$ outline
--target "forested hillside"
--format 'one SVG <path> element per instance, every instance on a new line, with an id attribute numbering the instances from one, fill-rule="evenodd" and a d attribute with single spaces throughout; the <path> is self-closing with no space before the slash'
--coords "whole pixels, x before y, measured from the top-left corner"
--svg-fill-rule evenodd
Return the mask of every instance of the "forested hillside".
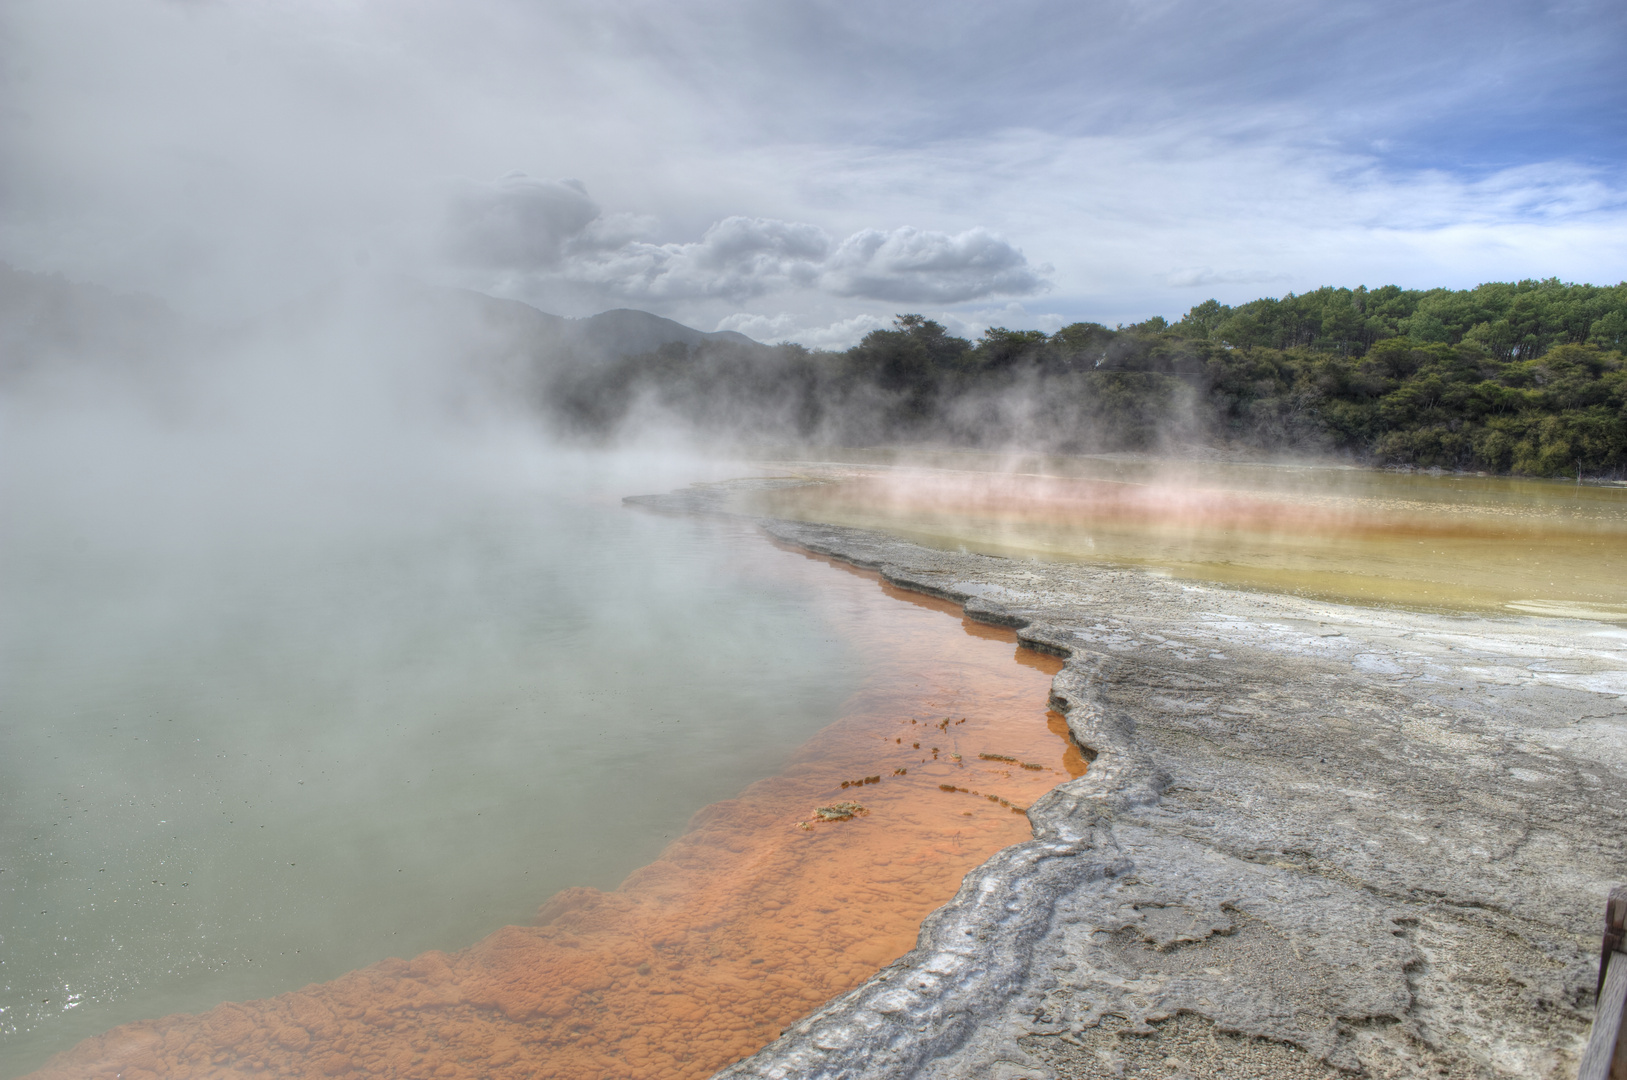
<path id="1" fill-rule="evenodd" d="M 1082 322 L 1049 334 L 993 328 L 972 343 L 917 315 L 904 315 L 844 353 L 812 352 L 790 344 L 767 349 L 726 342 L 680 345 L 570 375 L 554 386 L 554 408 L 580 428 L 605 432 L 638 415 L 637 402 L 651 402 L 707 429 L 843 443 L 909 441 L 1070 451 L 1153 450 L 1193 442 L 1270 452 L 1337 453 L 1362 462 L 1545 475 L 1627 476 L 1627 283 L 1606 288 L 1549 280 L 1486 284 L 1470 290 L 1325 289 L 1230 307 L 1208 300 L 1172 324 L 1161 318 L 1115 328 Z"/>

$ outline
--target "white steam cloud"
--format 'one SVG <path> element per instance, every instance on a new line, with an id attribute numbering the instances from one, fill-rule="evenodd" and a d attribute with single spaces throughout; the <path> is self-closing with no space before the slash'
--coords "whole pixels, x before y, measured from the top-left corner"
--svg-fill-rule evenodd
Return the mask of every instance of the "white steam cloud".
<path id="1" fill-rule="evenodd" d="M 537 180 L 515 173 L 489 184 L 468 186 L 453 197 L 449 213 L 448 246 L 453 259 L 505 270 L 529 270 L 558 267 L 563 260 L 567 243 L 584 238 L 587 229 L 602 217 L 598 206 L 590 199 L 582 182 L 574 180 Z"/>

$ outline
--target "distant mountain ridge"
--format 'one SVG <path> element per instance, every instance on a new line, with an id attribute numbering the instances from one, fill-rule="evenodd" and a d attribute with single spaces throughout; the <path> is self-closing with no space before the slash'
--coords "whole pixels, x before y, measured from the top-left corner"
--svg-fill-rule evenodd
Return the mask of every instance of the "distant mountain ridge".
<path id="1" fill-rule="evenodd" d="M 693 347 L 715 342 L 727 342 L 748 347 L 761 344 L 746 336 L 734 331 L 707 332 L 694 329 L 672 320 L 640 310 L 620 308 L 573 321 L 579 327 L 582 340 L 612 355 L 635 355 L 656 351 L 667 344 L 678 343 Z"/>
<path id="2" fill-rule="evenodd" d="M 534 335 L 552 345 L 573 346 L 604 357 L 617 358 L 653 353 L 670 344 L 682 344 L 691 349 L 707 345 L 726 344 L 751 348 L 764 348 L 763 344 L 735 331 L 703 331 L 640 309 L 619 308 L 580 318 L 572 318 L 551 314 L 522 301 L 496 297 L 472 290 L 457 290 L 456 294 L 463 297 L 492 321 Z"/>

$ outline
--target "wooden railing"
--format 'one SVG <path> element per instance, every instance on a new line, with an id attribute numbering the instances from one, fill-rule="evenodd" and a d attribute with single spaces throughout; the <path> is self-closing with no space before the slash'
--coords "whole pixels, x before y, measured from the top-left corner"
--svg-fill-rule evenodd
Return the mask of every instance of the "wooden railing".
<path id="1" fill-rule="evenodd" d="M 1589 1040 L 1578 1071 L 1578 1080 L 1627 1080 L 1627 1039 L 1622 1039 L 1624 1015 L 1627 1011 L 1627 931 L 1627 886 L 1616 886 L 1611 892 L 1606 907 L 1606 924 L 1601 954 L 1596 1013 Z"/>

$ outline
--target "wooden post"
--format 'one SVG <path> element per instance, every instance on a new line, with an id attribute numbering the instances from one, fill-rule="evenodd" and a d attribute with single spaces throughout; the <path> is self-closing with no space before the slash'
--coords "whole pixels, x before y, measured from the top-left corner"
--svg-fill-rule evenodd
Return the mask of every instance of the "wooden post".
<path id="1" fill-rule="evenodd" d="M 1627 1080 L 1627 1039 L 1622 1039 L 1624 1015 L 1627 1011 L 1627 952 L 1622 952 L 1627 934 L 1627 885 L 1612 888 L 1606 907 L 1606 926 L 1602 944 L 1596 1013 L 1589 1040 L 1578 1071 L 1578 1080 Z"/>
<path id="2" fill-rule="evenodd" d="M 1614 886 L 1607 900 L 1604 932 L 1597 989 L 1597 995 L 1602 996 L 1606 980 L 1606 974 L 1612 953 L 1627 951 L 1624 939 L 1627 935 L 1627 886 Z"/>

